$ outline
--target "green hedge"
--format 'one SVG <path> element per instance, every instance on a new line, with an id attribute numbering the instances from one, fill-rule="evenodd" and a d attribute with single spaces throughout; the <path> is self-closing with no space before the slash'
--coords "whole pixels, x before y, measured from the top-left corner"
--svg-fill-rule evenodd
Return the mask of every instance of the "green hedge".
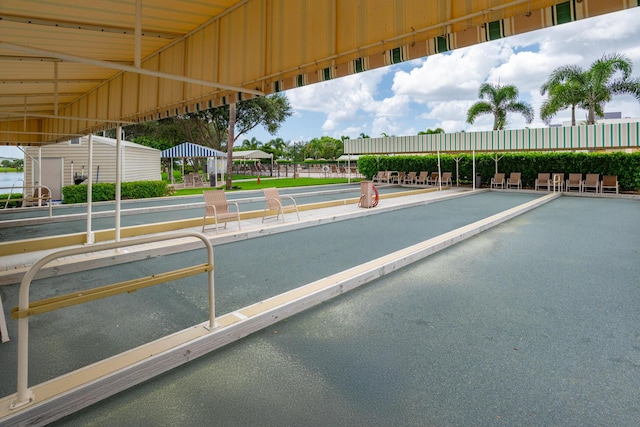
<path id="1" fill-rule="evenodd" d="M 134 182 L 123 182 L 121 185 L 121 199 L 137 199 L 167 196 L 170 191 L 165 181 L 136 181 Z M 83 203 L 87 202 L 87 184 L 77 185 L 65 186 L 62 190 L 64 204 Z M 92 185 L 92 202 L 115 200 L 115 190 L 116 188 L 114 183 L 97 183 Z"/>
<path id="2" fill-rule="evenodd" d="M 640 191 L 640 152 L 630 153 L 584 153 L 562 152 L 558 153 L 523 152 L 519 153 L 476 153 L 476 173 L 481 175 L 483 184 L 488 184 L 495 173 L 494 157 L 498 156 L 498 171 L 508 175 L 512 172 L 522 172 L 523 186 L 532 188 L 539 172 L 557 173 L 564 172 L 567 179 L 569 173 L 598 173 L 602 175 L 617 175 L 621 191 Z M 370 180 L 380 170 L 413 171 L 423 171 L 432 172 L 437 171 L 437 155 L 411 156 L 394 155 L 396 156 L 361 156 L 358 161 L 358 170 Z M 441 154 L 441 171 L 452 171 L 455 180 L 457 158 L 459 162 L 459 174 L 461 182 L 472 182 L 473 166 L 472 154 Z"/>
<path id="3" fill-rule="evenodd" d="M 12 194 L 0 194 L 0 209 L 4 209 L 6 204 L 7 209 L 8 208 L 14 208 L 21 207 L 22 205 L 22 200 L 18 200 L 12 201 L 12 199 L 21 199 L 22 197 L 22 193 L 14 193 Z M 6 203 L 7 199 L 10 195 L 10 200 L 8 204 Z"/>

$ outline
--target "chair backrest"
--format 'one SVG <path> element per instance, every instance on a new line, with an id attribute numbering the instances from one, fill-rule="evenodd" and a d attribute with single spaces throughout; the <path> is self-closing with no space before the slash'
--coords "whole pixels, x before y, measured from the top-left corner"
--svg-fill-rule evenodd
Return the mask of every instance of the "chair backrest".
<path id="1" fill-rule="evenodd" d="M 494 183 L 500 183 L 504 182 L 505 176 L 505 174 L 503 173 L 496 173 L 494 176 Z"/>
<path id="2" fill-rule="evenodd" d="M 49 189 L 46 187 L 37 187 L 34 189 L 33 198 L 35 198 L 36 199 L 40 197 L 43 199 L 48 199 L 50 196 Z"/>
<path id="3" fill-rule="evenodd" d="M 609 176 L 605 175 L 604 177 L 603 175 L 602 185 L 608 187 L 615 187 L 617 184 L 617 176 Z"/>
<path id="4" fill-rule="evenodd" d="M 427 171 L 421 171 L 419 175 L 419 179 L 422 180 L 424 180 L 428 178 L 429 174 Z"/>
<path id="5" fill-rule="evenodd" d="M 580 183 L 582 179 L 582 174 L 574 173 L 570 173 L 569 176 L 569 184 L 571 184 L 576 185 Z"/>
<path id="6" fill-rule="evenodd" d="M 446 182 L 447 181 L 451 180 L 452 174 L 451 172 L 443 172 L 442 175 L 442 180 Z"/>
<path id="7" fill-rule="evenodd" d="M 511 172 L 510 175 L 509 179 L 510 183 L 517 182 L 519 182 L 521 179 L 521 172 Z"/>
<path id="8" fill-rule="evenodd" d="M 594 185 L 598 183 L 599 179 L 599 174 L 586 174 L 585 181 L 586 184 L 590 185 Z"/>
<path id="9" fill-rule="evenodd" d="M 277 188 L 264 188 L 263 191 L 268 209 L 279 209 L 281 205 L 281 201 L 279 193 Z"/>
<path id="10" fill-rule="evenodd" d="M 410 180 L 414 180 L 416 176 L 416 172 L 414 171 L 411 172 L 410 171 L 406 177 L 406 179 Z"/>
<path id="11" fill-rule="evenodd" d="M 545 182 L 545 183 L 549 181 L 550 179 L 550 174 L 548 173 L 538 173 L 538 182 L 540 183 Z"/>
<path id="12" fill-rule="evenodd" d="M 437 180 L 439 176 L 439 173 L 437 172 L 433 172 L 431 175 L 431 180 Z"/>
<path id="13" fill-rule="evenodd" d="M 228 204 L 224 190 L 207 190 L 203 192 L 205 203 L 205 207 L 215 206 L 217 213 L 228 213 Z"/>

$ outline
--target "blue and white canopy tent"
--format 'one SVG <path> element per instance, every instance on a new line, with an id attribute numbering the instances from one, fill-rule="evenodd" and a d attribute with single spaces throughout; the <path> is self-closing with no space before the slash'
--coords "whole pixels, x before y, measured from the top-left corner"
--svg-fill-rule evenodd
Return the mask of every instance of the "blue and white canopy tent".
<path id="1" fill-rule="evenodd" d="M 216 158 L 213 164 L 217 166 L 217 158 L 226 158 L 227 154 L 221 151 L 211 148 L 189 142 L 186 142 L 162 151 L 161 158 L 169 158 L 172 165 L 174 157 L 183 159 L 182 164 L 182 172 L 184 176 L 184 159 L 189 157 L 194 158 Z M 217 169 L 214 169 L 213 173 L 217 175 Z M 171 181 L 173 184 L 173 174 L 171 174 Z"/>

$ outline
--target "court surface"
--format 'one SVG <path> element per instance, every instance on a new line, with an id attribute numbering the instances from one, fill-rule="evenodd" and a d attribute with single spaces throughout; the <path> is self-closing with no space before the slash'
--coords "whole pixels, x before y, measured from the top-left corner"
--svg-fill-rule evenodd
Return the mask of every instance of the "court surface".
<path id="1" fill-rule="evenodd" d="M 635 425 L 640 407 L 640 313 L 640 268 L 637 263 L 640 240 L 640 206 L 637 199 L 563 197 L 317 307 L 293 317 L 61 420 L 58 425 L 613 425 Z M 539 197 L 531 192 L 485 192 L 216 246 L 216 294 L 221 314 L 366 261 Z M 75 307 L 33 322 L 32 345 L 32 384 L 148 340 L 204 320 L 203 286 L 184 283 L 157 287 L 118 298 L 108 307 Z M 150 260 L 167 267 L 187 256 L 198 257 L 197 250 Z M 72 287 L 75 280 L 43 279 L 39 289 Z M 158 266 L 132 263 L 111 274 L 121 275 Z M 87 283 L 105 272 L 95 270 L 76 274 Z M 16 390 L 14 382 L 4 390 L 8 372 L 2 372 L 3 396 Z M 2 290 L 6 310 L 14 305 L 8 288 Z M 73 318 L 87 318 L 79 329 Z M 147 309 L 136 310 L 142 301 Z"/>

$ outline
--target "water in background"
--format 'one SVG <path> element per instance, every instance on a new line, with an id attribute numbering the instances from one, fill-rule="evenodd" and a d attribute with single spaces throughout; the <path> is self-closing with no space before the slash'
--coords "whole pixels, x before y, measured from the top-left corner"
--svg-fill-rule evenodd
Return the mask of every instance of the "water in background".
<path id="1" fill-rule="evenodd" d="M 10 192 L 12 187 L 14 183 L 19 190 L 18 192 L 22 191 L 23 184 L 24 174 L 23 172 L 0 172 L 0 194 L 6 194 Z"/>

